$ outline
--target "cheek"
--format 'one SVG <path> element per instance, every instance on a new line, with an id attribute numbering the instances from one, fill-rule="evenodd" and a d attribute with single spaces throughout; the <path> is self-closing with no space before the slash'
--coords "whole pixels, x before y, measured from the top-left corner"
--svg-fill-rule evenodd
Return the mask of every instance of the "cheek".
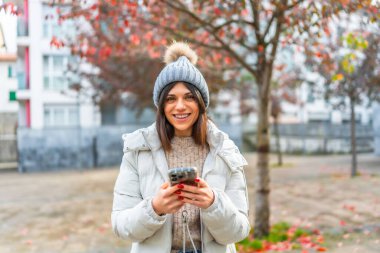
<path id="1" fill-rule="evenodd" d="M 199 110 L 198 106 L 194 106 L 196 107 L 193 107 L 193 115 L 196 117 L 194 118 L 198 118 L 199 114 Z"/>
<path id="2" fill-rule="evenodd" d="M 164 113 L 167 118 L 168 118 L 168 115 L 169 117 L 171 113 L 169 112 L 171 111 L 170 106 L 166 105 L 164 107 Z"/>

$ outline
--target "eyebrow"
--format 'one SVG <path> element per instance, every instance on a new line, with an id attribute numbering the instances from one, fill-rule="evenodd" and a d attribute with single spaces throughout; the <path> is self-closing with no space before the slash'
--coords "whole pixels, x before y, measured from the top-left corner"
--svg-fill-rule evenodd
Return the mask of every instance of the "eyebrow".
<path id="1" fill-rule="evenodd" d="M 190 95 L 188 94 L 192 95 L 192 93 L 190 92 L 188 92 L 183 95 Z M 168 96 L 175 96 L 177 95 L 173 94 L 169 93 Z"/>

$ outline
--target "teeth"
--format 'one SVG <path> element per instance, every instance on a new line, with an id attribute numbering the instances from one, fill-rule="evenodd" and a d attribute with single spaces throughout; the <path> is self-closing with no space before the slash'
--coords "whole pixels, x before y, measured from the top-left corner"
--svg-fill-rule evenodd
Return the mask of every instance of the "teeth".
<path id="1" fill-rule="evenodd" d="M 179 115 L 181 114 L 175 114 L 177 115 L 173 115 L 177 118 L 181 118 L 179 119 L 185 118 L 189 116 L 189 114 L 183 114 Z"/>

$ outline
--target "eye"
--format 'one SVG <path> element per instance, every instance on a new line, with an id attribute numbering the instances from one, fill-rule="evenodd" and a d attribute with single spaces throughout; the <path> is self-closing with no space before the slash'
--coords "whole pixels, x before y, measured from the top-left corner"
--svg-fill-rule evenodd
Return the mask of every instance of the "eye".
<path id="1" fill-rule="evenodd" d="M 166 98 L 166 102 L 169 103 L 171 103 L 175 101 L 176 100 L 175 97 L 171 96 L 169 96 Z"/>
<path id="2" fill-rule="evenodd" d="M 191 94 L 185 96 L 186 101 L 194 101 L 195 99 L 195 97 Z"/>

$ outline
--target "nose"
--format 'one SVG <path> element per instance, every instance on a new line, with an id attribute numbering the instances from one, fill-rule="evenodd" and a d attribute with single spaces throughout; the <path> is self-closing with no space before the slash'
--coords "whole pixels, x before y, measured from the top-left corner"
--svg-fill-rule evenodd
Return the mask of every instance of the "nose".
<path id="1" fill-rule="evenodd" d="M 185 104 L 183 99 L 178 99 L 177 103 L 176 104 L 176 109 L 179 110 L 184 110 L 185 108 Z"/>

